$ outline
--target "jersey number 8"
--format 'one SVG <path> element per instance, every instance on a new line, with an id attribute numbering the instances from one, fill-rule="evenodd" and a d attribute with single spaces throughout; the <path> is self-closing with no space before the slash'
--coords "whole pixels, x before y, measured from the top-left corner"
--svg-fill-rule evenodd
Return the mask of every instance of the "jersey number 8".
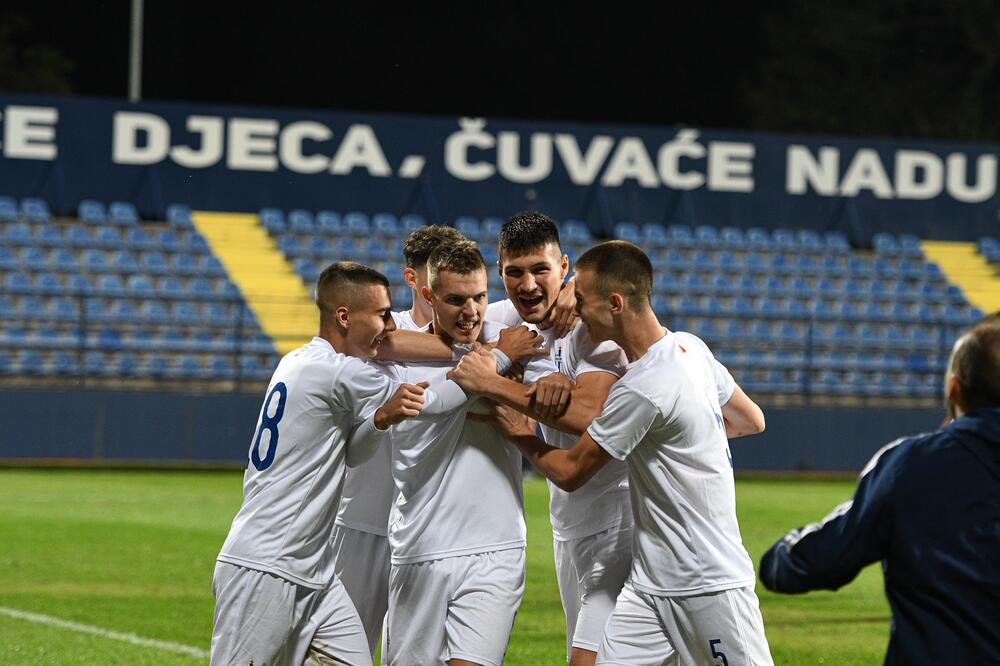
<path id="1" fill-rule="evenodd" d="M 261 415 L 260 424 L 256 434 L 251 452 L 251 461 L 258 471 L 263 471 L 270 467 L 274 460 L 279 438 L 278 423 L 282 420 L 287 394 L 287 388 L 283 382 L 279 382 L 274 387 L 265 401 Z M 261 460 L 260 453 L 261 442 L 264 431 L 269 432 L 269 444 L 266 456 Z M 268 415 L 272 400 L 276 394 L 280 395 L 273 417 Z"/>

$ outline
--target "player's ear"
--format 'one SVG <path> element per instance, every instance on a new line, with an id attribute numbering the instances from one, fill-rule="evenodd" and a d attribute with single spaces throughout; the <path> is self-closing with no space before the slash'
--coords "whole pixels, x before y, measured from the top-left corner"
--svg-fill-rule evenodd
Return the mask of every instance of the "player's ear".
<path id="1" fill-rule="evenodd" d="M 335 310 L 335 317 L 338 324 L 346 329 L 349 325 L 350 311 L 347 305 L 342 305 Z"/>
<path id="2" fill-rule="evenodd" d="M 433 305 L 433 295 L 431 289 L 427 286 L 423 286 L 421 289 L 421 295 L 425 301 L 429 305 Z"/>
<path id="3" fill-rule="evenodd" d="M 563 254 L 560 261 L 560 272 L 561 280 L 565 281 L 567 275 L 569 270 L 569 259 L 567 254 Z"/>
<path id="4" fill-rule="evenodd" d="M 412 289 L 416 287 L 417 274 L 415 269 L 411 267 L 406 267 L 403 271 L 402 275 L 404 280 L 405 284 Z"/>
<path id="5" fill-rule="evenodd" d="M 610 310 L 613 315 L 619 315 L 623 312 L 625 304 L 625 299 L 621 293 L 613 292 L 609 297 Z"/>

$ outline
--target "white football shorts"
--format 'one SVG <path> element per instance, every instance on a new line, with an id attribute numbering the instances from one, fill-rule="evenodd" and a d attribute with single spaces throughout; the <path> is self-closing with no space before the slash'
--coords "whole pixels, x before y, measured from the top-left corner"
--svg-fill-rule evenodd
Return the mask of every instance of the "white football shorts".
<path id="1" fill-rule="evenodd" d="M 773 665 L 757 598 L 752 587 L 737 588 L 705 594 L 680 597 L 663 597 L 637 592 L 627 581 L 608 622 L 597 660 L 598 666 L 678 666 L 699 665 L 758 666 Z"/>
<path id="2" fill-rule="evenodd" d="M 594 652 L 599 650 L 607 621 L 615 606 L 616 600 L 630 571 L 632 559 L 632 527 L 631 522 L 617 525 L 598 533 L 570 540 L 554 540 L 554 553 L 559 587 L 567 624 L 567 661 L 574 647 Z"/>
<path id="3" fill-rule="evenodd" d="M 445 665 L 450 659 L 462 659 L 486 666 L 501 666 L 525 588 L 525 553 L 523 547 L 408 564 L 393 565 L 391 570 L 386 653 L 391 666 L 422 666 Z"/>
<path id="4" fill-rule="evenodd" d="M 216 564 L 213 586 L 216 602 L 211 650 L 211 666 L 245 666 L 252 662 L 258 664 L 300 666 L 312 647 L 337 660 L 328 663 L 341 663 L 353 666 L 371 666 L 372 662 L 363 628 L 351 601 L 340 582 L 335 578 L 326 589 L 317 590 L 298 585 L 268 573 L 220 562 Z"/>
<path id="5" fill-rule="evenodd" d="M 358 530 L 337 524 L 333 534 L 333 543 L 336 561 L 335 572 L 354 604 L 365 631 L 373 659 L 377 648 L 388 606 L 388 590 L 390 567 L 390 550 L 388 537 Z"/>

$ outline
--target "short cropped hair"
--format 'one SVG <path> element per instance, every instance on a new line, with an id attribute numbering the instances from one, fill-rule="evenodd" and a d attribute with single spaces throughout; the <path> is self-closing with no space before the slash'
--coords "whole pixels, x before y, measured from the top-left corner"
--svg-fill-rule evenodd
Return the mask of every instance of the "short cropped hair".
<path id="1" fill-rule="evenodd" d="M 486 270 L 485 260 L 474 242 L 466 240 L 444 243 L 435 248 L 428 259 L 428 279 L 431 290 L 437 287 L 439 274 L 444 271 L 452 272 L 462 275 L 468 275 L 480 270 Z"/>
<path id="2" fill-rule="evenodd" d="M 406 267 L 415 269 L 419 269 L 426 265 L 433 250 L 443 243 L 451 243 L 467 239 L 455 228 L 441 225 L 430 225 L 421 227 L 413 231 L 406 239 L 403 244 L 403 253 Z"/>
<path id="3" fill-rule="evenodd" d="M 961 388 L 961 406 L 966 412 L 978 409 L 1000 407 L 1000 320 L 989 318 L 968 332 L 955 347 L 949 365 L 949 370 L 957 378 Z"/>
<path id="4" fill-rule="evenodd" d="M 526 211 L 514 215 L 503 224 L 498 239 L 498 250 L 501 257 L 506 256 L 511 253 L 527 252 L 553 243 L 560 248 L 559 232 L 556 224 L 550 217 L 535 211 Z"/>
<path id="5" fill-rule="evenodd" d="M 647 255 L 637 246 L 625 241 L 613 240 L 601 243 L 588 250 L 578 258 L 575 267 L 577 271 L 586 270 L 595 272 L 597 279 L 597 289 L 602 296 L 608 296 L 612 293 L 621 293 L 627 300 L 631 309 L 642 310 L 649 307 L 652 288 L 653 274 L 652 265 Z"/>
<path id="6" fill-rule="evenodd" d="M 348 261 L 340 261 L 332 264 L 322 271 L 317 282 L 315 301 L 322 317 L 331 315 L 340 306 L 346 304 L 355 305 L 358 292 L 365 287 L 381 285 L 389 289 L 389 282 L 386 276 L 374 269 L 359 263 Z"/>

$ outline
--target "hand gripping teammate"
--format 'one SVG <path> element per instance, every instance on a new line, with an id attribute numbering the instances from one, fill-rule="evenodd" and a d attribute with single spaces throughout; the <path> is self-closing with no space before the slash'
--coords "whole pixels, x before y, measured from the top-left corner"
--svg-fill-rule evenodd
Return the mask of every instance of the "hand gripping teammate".
<path id="1" fill-rule="evenodd" d="M 772 664 L 754 586 L 754 569 L 742 542 L 736 517 L 734 479 L 727 438 L 763 431 L 763 415 L 697 336 L 664 330 L 649 305 L 653 268 L 642 250 L 628 242 L 610 241 L 591 248 L 577 261 L 575 285 L 578 311 L 594 342 L 615 341 L 630 360 L 625 374 L 612 388 L 603 409 L 570 450 L 551 447 L 539 441 L 525 416 L 501 406 L 501 426 L 541 472 L 567 492 L 579 489 L 613 459 L 626 461 L 634 523 L 632 568 L 605 629 L 596 663 L 635 666 L 670 664 Z M 479 392 L 495 380 L 487 374 L 489 360 L 470 355 L 450 375 L 470 392 Z"/>
<path id="2" fill-rule="evenodd" d="M 339 262 L 324 270 L 317 283 L 320 335 L 282 359 L 271 378 L 251 444 L 244 484 L 244 500 L 219 555 L 213 585 L 216 602 L 211 661 L 213 665 L 286 664 L 344 664 L 370 666 L 372 657 L 354 606 L 333 572 L 331 536 L 346 466 L 364 463 L 375 451 L 385 428 L 421 411 L 429 415 L 452 410 L 467 399 L 461 389 L 447 381 L 437 393 L 417 384 L 398 387 L 360 359 L 372 358 L 385 334 L 393 329 L 387 279 L 375 270 L 352 262 Z M 315 618 L 323 618 L 322 630 Z"/>

